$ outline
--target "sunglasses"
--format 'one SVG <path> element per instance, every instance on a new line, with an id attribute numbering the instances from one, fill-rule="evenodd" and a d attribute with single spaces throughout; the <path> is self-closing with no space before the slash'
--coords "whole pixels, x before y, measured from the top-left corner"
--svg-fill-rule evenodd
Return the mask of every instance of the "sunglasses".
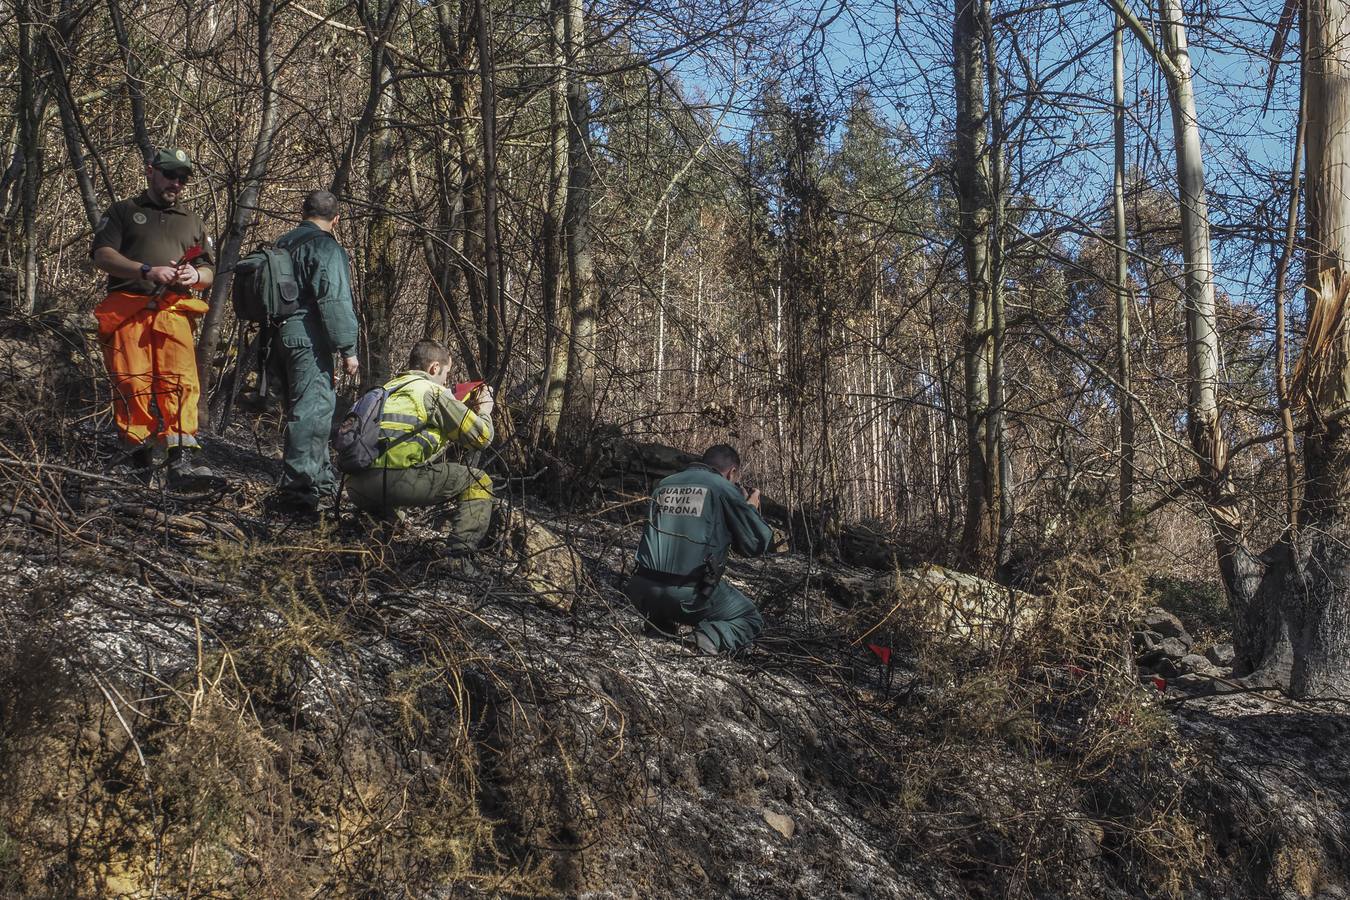
<path id="1" fill-rule="evenodd" d="M 157 169 L 162 177 L 170 181 L 176 182 L 181 184 L 185 184 L 189 182 L 191 177 L 191 173 L 178 170 L 172 172 L 161 169 Z"/>

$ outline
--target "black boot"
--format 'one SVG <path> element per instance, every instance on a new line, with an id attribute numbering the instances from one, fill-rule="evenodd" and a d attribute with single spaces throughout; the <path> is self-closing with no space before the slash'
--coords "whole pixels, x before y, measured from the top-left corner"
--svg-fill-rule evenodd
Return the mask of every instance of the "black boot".
<path id="1" fill-rule="evenodd" d="M 214 474 L 208 466 L 195 464 L 192 457 L 193 449 L 182 446 L 170 447 L 168 454 L 168 486 L 177 489 L 187 489 L 199 487 L 215 478 Z"/>
<path id="2" fill-rule="evenodd" d="M 320 501 L 318 496 L 305 495 L 283 489 L 277 489 L 267 495 L 263 502 L 265 511 L 270 515 L 305 522 L 318 522 L 320 518 Z"/>
<path id="3" fill-rule="evenodd" d="M 153 476 L 154 448 L 149 444 L 142 444 L 127 453 L 129 464 L 129 477 L 141 484 L 149 484 Z"/>

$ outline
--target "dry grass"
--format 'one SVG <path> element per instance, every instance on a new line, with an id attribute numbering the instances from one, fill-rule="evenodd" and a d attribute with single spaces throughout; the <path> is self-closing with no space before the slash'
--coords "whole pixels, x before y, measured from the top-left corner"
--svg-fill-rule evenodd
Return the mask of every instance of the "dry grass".
<path id="1" fill-rule="evenodd" d="M 932 621 L 931 598 L 908 597 L 913 609 L 893 608 L 905 593 L 883 599 L 886 624 L 867 639 L 910 654 L 912 680 L 876 708 L 886 721 L 873 724 L 877 741 L 898 733 L 886 750 L 898 763 L 886 776 L 897 792 L 897 837 L 934 864 L 959 872 L 972 895 L 986 897 L 1088 896 L 1099 890 L 1104 871 L 1146 896 L 1182 898 L 1207 861 L 1208 846 L 1195 821 L 1181 807 L 1187 764 L 1171 723 L 1153 694 L 1137 685 L 1128 638 L 1130 621 L 1155 599 L 1138 567 L 1102 565 L 1103 556 L 1063 552 L 1035 574 L 1042 588 L 1033 622 L 955 635 L 913 625 Z M 868 630 L 867 610 L 855 611 L 855 634 Z"/>
<path id="2" fill-rule="evenodd" d="M 209 567 L 177 559 L 172 545 L 156 552 L 159 600 L 101 594 L 84 582 L 102 568 L 120 571 L 126 561 L 96 544 L 117 539 L 126 525 L 111 519 L 84 522 L 63 512 L 38 482 L 9 485 L 52 515 L 18 525 L 25 535 L 41 530 L 70 542 L 63 552 L 91 566 L 78 581 L 51 580 L 0 612 L 0 883 L 6 896 L 369 896 L 436 889 L 483 895 L 543 893 L 547 874 L 534 860 L 509 857 L 497 847 L 498 823 L 481 809 L 481 747 L 469 736 L 473 715 L 464 681 L 478 656 L 463 633 L 409 635 L 419 643 L 411 664 L 383 672 L 366 648 L 373 636 L 348 603 L 332 606 L 333 581 L 352 572 L 325 535 L 291 551 L 223 543 L 213 549 Z M 91 636 L 72 626 L 66 611 L 93 602 L 80 621 L 119 616 L 114 639 L 136 642 L 136 624 L 159 629 L 167 612 L 181 648 L 173 658 L 130 668 L 81 646 Z M 221 590 L 186 603 L 174 596 L 178 569 Z"/>

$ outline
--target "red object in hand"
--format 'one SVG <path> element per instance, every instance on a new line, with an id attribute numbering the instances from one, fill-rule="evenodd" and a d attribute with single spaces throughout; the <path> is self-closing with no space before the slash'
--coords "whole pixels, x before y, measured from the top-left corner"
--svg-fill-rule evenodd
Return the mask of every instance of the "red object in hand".
<path id="1" fill-rule="evenodd" d="M 193 245 L 186 249 L 178 261 L 174 265 L 175 270 L 184 265 L 192 263 L 198 258 L 204 254 L 204 250 L 202 246 L 198 245 Z M 159 284 L 154 289 L 151 295 L 153 297 L 159 297 L 163 295 L 169 285 L 165 284 Z M 151 309 L 156 308 L 151 305 Z"/>
<path id="2" fill-rule="evenodd" d="M 870 643 L 866 647 L 877 656 L 884 665 L 889 665 L 892 652 L 891 648 Z"/>
<path id="3" fill-rule="evenodd" d="M 485 383 L 483 380 L 455 383 L 452 388 L 452 393 L 457 400 L 463 401 L 474 391 Z"/>

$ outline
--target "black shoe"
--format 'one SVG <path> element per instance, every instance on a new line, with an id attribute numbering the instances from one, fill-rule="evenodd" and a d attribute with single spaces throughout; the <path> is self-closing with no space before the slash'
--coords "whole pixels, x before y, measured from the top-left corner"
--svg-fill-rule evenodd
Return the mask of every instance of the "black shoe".
<path id="1" fill-rule="evenodd" d="M 270 515 L 284 517 L 299 521 L 318 522 L 320 517 L 320 506 L 318 498 L 305 496 L 284 490 L 277 490 L 268 495 L 263 502 L 265 511 Z"/>
<path id="2" fill-rule="evenodd" d="M 152 480 L 154 468 L 153 446 L 143 444 L 123 452 L 108 468 L 108 474 L 124 478 L 143 485 L 148 485 Z"/>
<path id="3" fill-rule="evenodd" d="M 202 464 L 196 464 L 188 448 L 180 446 L 170 448 L 167 469 L 169 487 L 176 489 L 191 489 L 205 486 L 215 481 L 216 477 L 210 468 Z"/>

